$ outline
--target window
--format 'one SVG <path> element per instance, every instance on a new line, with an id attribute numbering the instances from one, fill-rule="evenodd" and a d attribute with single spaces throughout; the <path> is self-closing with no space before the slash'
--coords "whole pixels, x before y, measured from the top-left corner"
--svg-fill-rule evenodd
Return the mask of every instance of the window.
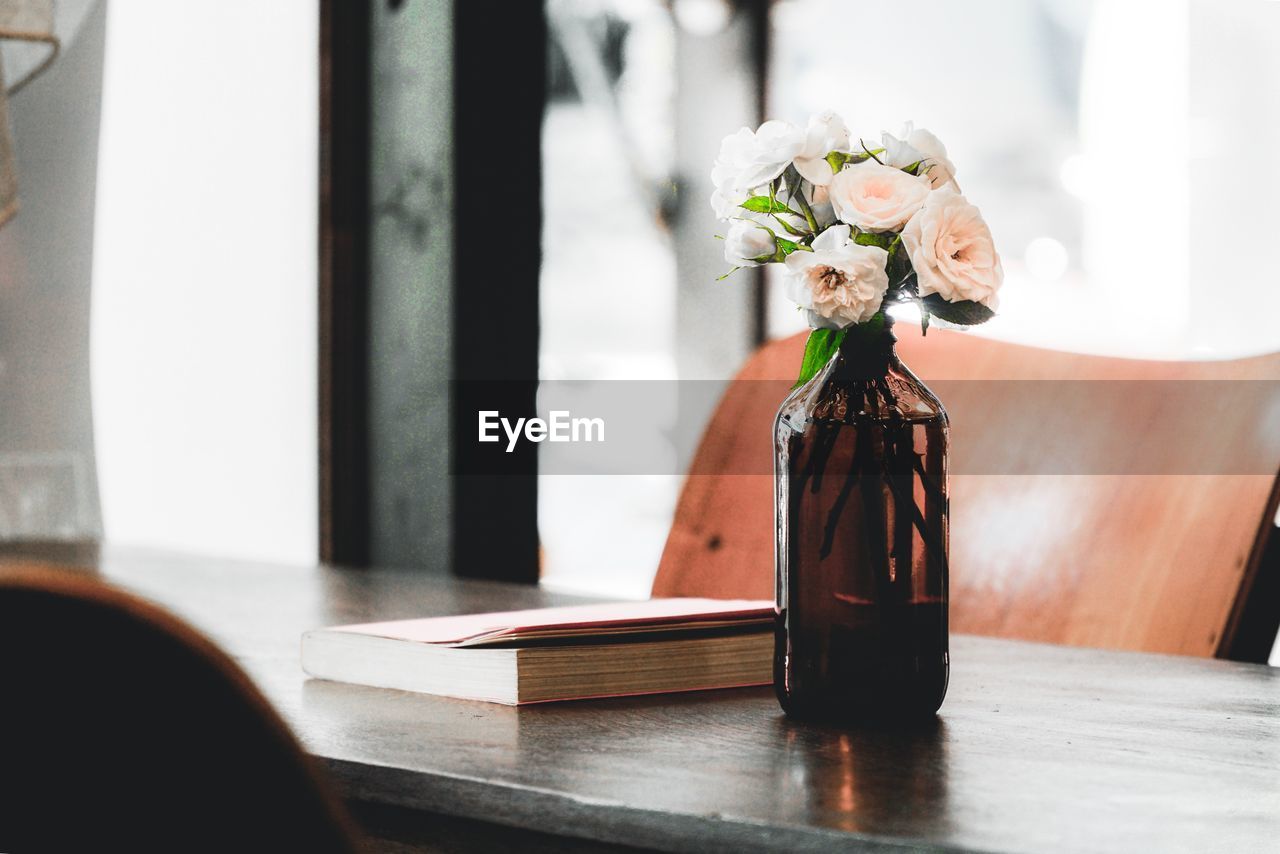
<path id="1" fill-rule="evenodd" d="M 542 326 L 540 377 L 557 383 L 556 393 L 567 391 L 561 380 L 675 380 L 676 261 L 669 216 L 674 135 L 675 33 L 671 17 L 660 2 L 551 3 L 547 6 L 550 33 L 549 90 L 543 129 L 543 263 L 540 282 Z M 635 475 L 550 473 L 539 476 L 538 509 L 544 585 L 616 595 L 646 596 L 664 544 L 680 479 L 669 473 Z M 541 468 L 556 472 L 556 444 L 540 446 Z"/>
<path id="2" fill-rule="evenodd" d="M 299 563 L 316 560 L 316 269 L 318 6 L 309 0 L 188 4 L 133 0 L 111 4 L 108 15 L 95 253 L 92 351 L 96 438 L 106 536 L 113 542 Z"/>

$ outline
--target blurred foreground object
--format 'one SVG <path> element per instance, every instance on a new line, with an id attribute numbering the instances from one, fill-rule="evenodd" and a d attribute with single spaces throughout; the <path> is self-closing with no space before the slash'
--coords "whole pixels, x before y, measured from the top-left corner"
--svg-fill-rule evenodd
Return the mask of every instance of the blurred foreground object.
<path id="1" fill-rule="evenodd" d="M 0 562 L 0 641 L 13 651 L 0 666 L 6 701 L 0 716 L 0 754 L 6 758 L 0 794 L 6 809 L 0 833 L 1 850 L 287 850 L 346 853 L 357 850 L 356 833 L 339 800 L 279 716 L 235 663 L 199 633 L 159 608 L 80 573 Z"/>

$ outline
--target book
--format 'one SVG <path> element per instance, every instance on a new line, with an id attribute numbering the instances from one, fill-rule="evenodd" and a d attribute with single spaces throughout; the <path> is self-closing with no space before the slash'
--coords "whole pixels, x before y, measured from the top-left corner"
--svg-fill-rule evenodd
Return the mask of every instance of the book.
<path id="1" fill-rule="evenodd" d="M 671 598 L 634 602 L 598 604 L 351 625 L 308 631 L 302 638 L 302 667 L 312 677 L 378 687 L 515 705 L 563 700 L 763 685 L 772 681 L 774 607 L 771 601 Z"/>

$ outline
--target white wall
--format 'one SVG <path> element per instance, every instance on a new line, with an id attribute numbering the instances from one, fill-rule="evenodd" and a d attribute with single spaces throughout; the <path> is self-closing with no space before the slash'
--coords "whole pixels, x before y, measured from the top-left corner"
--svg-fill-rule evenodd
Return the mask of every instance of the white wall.
<path id="1" fill-rule="evenodd" d="M 318 4 L 311 0 L 126 1 L 109 4 L 95 245 L 92 345 L 95 430 L 107 542 L 158 546 L 192 552 L 296 562 L 314 562 L 317 550 L 316 297 L 318 70 Z"/>

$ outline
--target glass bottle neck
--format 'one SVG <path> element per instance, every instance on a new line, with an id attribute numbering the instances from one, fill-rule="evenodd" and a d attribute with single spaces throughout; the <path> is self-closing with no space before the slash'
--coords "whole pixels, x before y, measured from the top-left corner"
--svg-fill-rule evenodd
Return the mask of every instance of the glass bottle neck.
<path id="1" fill-rule="evenodd" d="M 856 325 L 849 328 L 837 354 L 834 369 L 831 375 L 833 379 L 855 380 L 882 377 L 898 362 L 895 346 L 897 339 L 892 330 L 892 319 L 886 317 L 882 323 Z"/>

